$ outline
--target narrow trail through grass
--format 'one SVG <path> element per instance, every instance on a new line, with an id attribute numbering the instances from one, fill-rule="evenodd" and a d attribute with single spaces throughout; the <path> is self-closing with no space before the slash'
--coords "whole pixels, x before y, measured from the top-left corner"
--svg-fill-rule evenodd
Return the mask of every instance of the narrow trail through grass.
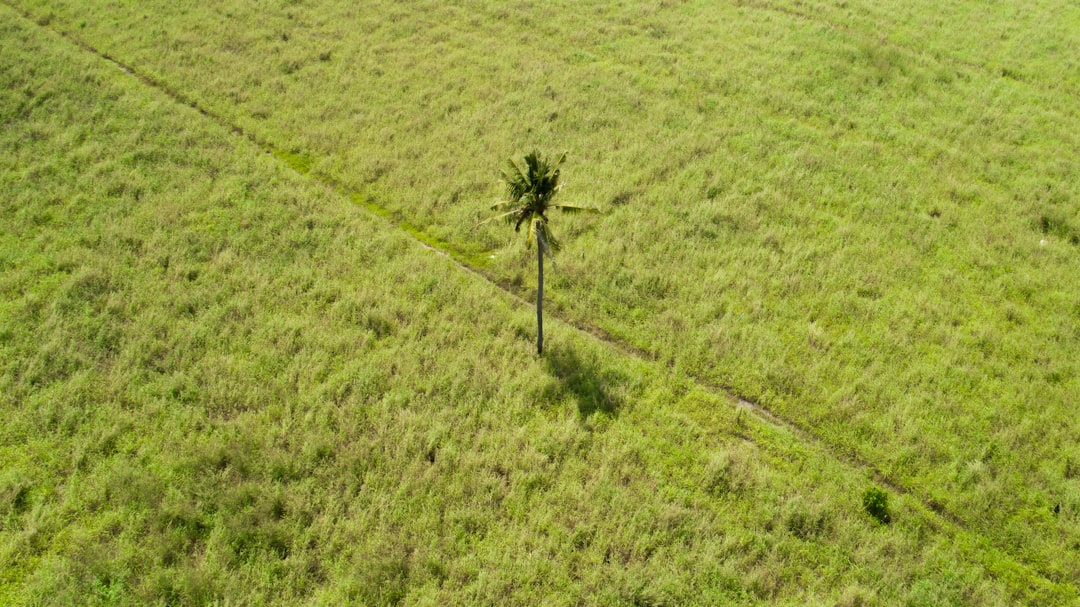
<path id="1" fill-rule="evenodd" d="M 718 385 L 685 369 L 684 374 L 704 390 L 724 396 L 739 411 L 748 410 L 757 422 L 773 430 L 747 429 L 746 439 L 765 442 L 777 430 L 791 433 L 805 449 L 820 456 L 826 456 L 849 467 L 898 494 L 908 496 L 919 503 L 922 515 L 931 521 L 931 526 L 954 536 L 969 548 L 971 557 L 980 558 L 997 575 L 1009 578 L 1038 578 L 1044 590 L 1060 597 L 1074 597 L 1075 590 L 1052 580 L 1009 550 L 990 546 L 986 539 L 966 525 L 963 519 L 928 498 L 916 488 L 906 486 L 882 471 L 879 467 L 851 452 L 844 451 L 814 431 L 780 415 L 741 395 L 728 386 Z M 69 32 L 34 22 L 37 27 L 51 31 L 90 53 L 110 63 L 129 76 L 186 106 L 253 143 L 301 175 L 330 187 L 359 205 L 374 216 L 403 232 L 429 250 L 452 259 L 457 267 L 499 288 L 524 306 L 531 306 L 527 291 L 486 270 L 484 257 L 425 232 L 389 209 L 378 204 L 362 193 L 351 189 L 335 177 L 312 169 L 312 159 L 277 148 L 255 133 L 245 129 L 201 103 L 197 97 L 144 73 L 97 48 Z M 679 372 L 672 363 L 665 364 L 660 355 L 643 350 L 596 327 L 568 317 L 557 309 L 551 311 L 565 324 L 592 336 L 625 355 L 659 364 L 671 372 Z M 1001 554 L 1006 554 L 1016 564 L 1002 567 Z M 8 4 L 30 22 L 33 17 Z M 701 413 L 684 409 L 685 414 L 693 415 Z M 798 14 L 804 18 L 821 20 L 816 17 Z M 772 11 L 780 8 L 762 5 Z"/>

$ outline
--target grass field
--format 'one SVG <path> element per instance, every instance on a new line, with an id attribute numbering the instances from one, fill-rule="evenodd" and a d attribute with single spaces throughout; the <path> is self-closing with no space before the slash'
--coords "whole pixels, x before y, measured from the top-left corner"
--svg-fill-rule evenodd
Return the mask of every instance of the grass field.
<path id="1" fill-rule="evenodd" d="M 1077 178 L 1080 9 L 1065 2 L 971 3 L 372 3 L 320 2 L 180 4 L 35 1 L 0 9 L 2 246 L 0 489 L 0 602 L 134 604 L 159 602 L 464 603 L 716 604 L 1069 604 L 1080 586 L 1080 374 L 1080 201 Z M 498 193 L 494 170 L 504 157 L 534 147 L 571 150 L 564 198 L 604 208 L 603 217 L 555 218 L 567 246 L 548 282 L 557 317 L 546 358 L 531 356 L 531 311 L 495 284 L 527 297 L 534 279 L 530 256 L 508 232 L 472 228 Z M 891 490 L 894 523 L 883 527 L 861 511 L 862 491 L 882 479 Z M 798 429 L 776 426 L 733 406 L 732 393 L 756 401 Z M 136 71 L 137 79 L 91 52 L 91 47 Z M 413 237 L 451 253 L 458 263 L 423 248 Z"/>

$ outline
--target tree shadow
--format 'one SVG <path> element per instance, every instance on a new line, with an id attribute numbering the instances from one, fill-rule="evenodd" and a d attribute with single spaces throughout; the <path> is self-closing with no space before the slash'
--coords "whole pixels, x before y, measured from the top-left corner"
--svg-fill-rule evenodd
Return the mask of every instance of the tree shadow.
<path id="1" fill-rule="evenodd" d="M 584 420 L 596 413 L 601 412 L 613 417 L 617 415 L 621 404 L 621 398 L 612 394 L 608 386 L 617 385 L 625 381 L 625 377 L 617 372 L 601 369 L 594 360 L 584 360 L 571 348 L 562 345 L 546 350 L 544 357 L 548 370 L 557 381 L 545 389 L 546 396 L 552 398 L 571 396 L 575 399 L 580 417 Z"/>

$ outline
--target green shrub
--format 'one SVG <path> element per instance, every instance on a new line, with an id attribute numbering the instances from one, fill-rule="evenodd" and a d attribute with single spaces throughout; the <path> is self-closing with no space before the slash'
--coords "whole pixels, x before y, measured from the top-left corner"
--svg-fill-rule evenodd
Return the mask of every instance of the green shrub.
<path id="1" fill-rule="evenodd" d="M 881 523 L 886 524 L 890 523 L 891 519 L 888 503 L 888 494 L 883 490 L 877 487 L 872 486 L 865 491 L 863 497 L 863 504 L 866 512 Z"/>

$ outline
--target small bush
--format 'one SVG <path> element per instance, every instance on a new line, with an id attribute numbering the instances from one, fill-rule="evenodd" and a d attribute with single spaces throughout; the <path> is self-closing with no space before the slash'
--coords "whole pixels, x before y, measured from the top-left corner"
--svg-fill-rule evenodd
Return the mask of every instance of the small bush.
<path id="1" fill-rule="evenodd" d="M 863 499 L 863 504 L 867 513 L 883 524 L 889 524 L 891 520 L 888 503 L 888 494 L 883 490 L 877 487 L 870 487 L 864 492 Z"/>

